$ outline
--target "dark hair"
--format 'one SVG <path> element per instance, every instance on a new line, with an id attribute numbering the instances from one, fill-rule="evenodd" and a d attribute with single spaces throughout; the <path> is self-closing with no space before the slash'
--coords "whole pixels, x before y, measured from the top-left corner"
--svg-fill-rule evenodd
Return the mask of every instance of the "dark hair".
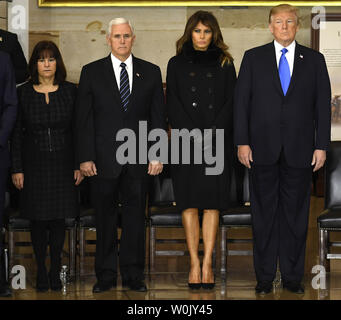
<path id="1" fill-rule="evenodd" d="M 206 11 L 197 11 L 189 18 L 186 24 L 183 36 L 176 42 L 176 54 L 178 55 L 182 52 L 184 44 L 188 42 L 192 43 L 192 33 L 196 26 L 200 22 L 211 29 L 212 33 L 212 42 L 214 45 L 222 50 L 222 54 L 220 58 L 221 65 L 224 65 L 226 61 L 230 64 L 233 60 L 231 55 L 228 51 L 228 46 L 224 42 L 222 34 L 217 20 L 214 15 L 210 12 Z"/>
<path id="2" fill-rule="evenodd" d="M 54 80 L 54 84 L 59 84 L 66 80 L 66 71 L 64 63 L 60 52 L 58 48 L 55 43 L 51 41 L 44 40 L 37 43 L 34 48 L 32 54 L 30 58 L 28 67 L 31 79 L 34 84 L 39 84 L 39 76 L 37 67 L 37 63 L 39 59 L 44 58 L 56 58 L 56 71 Z"/>

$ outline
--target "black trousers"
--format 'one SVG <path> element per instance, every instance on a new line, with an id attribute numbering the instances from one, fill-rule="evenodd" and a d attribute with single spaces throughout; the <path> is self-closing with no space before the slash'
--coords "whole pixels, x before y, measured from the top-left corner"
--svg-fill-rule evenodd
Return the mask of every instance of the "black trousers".
<path id="1" fill-rule="evenodd" d="M 121 277 L 125 280 L 140 279 L 144 279 L 145 249 L 145 211 L 147 187 L 147 177 L 143 178 L 135 178 L 130 175 L 124 167 L 119 177 L 112 179 L 107 179 L 95 176 L 91 178 L 91 184 L 92 200 L 96 215 L 96 246 L 95 267 L 96 277 L 99 282 L 111 282 L 116 280 L 117 274 L 118 249 L 117 236 L 117 219 L 118 213 L 117 206 L 119 193 L 122 206 L 121 226 L 122 230 L 120 241 L 119 258 L 119 262 Z"/>
<path id="2" fill-rule="evenodd" d="M 302 281 L 304 273 L 304 266 L 306 242 L 310 201 L 310 196 L 312 173 L 311 168 L 293 168 L 288 165 L 283 152 L 281 152 L 280 158 L 277 163 L 270 165 L 252 165 L 250 172 L 250 189 L 253 231 L 254 245 L 254 264 L 257 281 L 273 281 L 276 274 L 278 259 L 281 275 L 283 281 Z"/>
<path id="3" fill-rule="evenodd" d="M 6 167 L 4 168 L 0 166 L 0 252 L 2 252 L 3 248 L 3 242 L 2 231 L 4 220 L 4 215 L 5 197 L 6 187 L 8 175 L 8 168 Z"/>
<path id="4" fill-rule="evenodd" d="M 0 165 L 0 228 L 4 227 L 3 226 L 4 211 L 5 199 L 5 195 L 7 182 L 8 174 L 8 168 L 2 168 Z"/>

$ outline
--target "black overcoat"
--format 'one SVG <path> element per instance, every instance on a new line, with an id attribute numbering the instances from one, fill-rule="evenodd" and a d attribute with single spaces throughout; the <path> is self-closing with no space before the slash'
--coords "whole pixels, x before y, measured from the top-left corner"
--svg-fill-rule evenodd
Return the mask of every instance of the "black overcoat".
<path id="1" fill-rule="evenodd" d="M 220 60 L 221 50 L 211 45 L 206 52 L 195 51 L 191 44 L 185 44 L 182 53 L 170 59 L 167 70 L 167 106 L 169 122 L 173 129 L 185 129 L 191 130 L 196 128 L 201 129 L 202 134 L 204 129 L 212 129 L 214 133 L 218 129 L 224 129 L 224 144 L 216 146 L 221 150 L 224 146 L 224 171 L 218 175 L 207 175 L 205 170 L 208 166 L 204 160 L 202 164 L 194 164 L 191 156 L 191 164 L 172 164 L 171 169 L 177 205 L 183 209 L 191 207 L 206 209 L 222 209 L 228 207 L 229 197 L 230 172 L 232 151 L 232 121 L 233 95 L 236 79 L 235 69 L 232 62 L 227 62 L 222 66 Z M 213 152 L 217 151 L 213 142 Z M 193 156 L 193 148 L 190 152 Z"/>

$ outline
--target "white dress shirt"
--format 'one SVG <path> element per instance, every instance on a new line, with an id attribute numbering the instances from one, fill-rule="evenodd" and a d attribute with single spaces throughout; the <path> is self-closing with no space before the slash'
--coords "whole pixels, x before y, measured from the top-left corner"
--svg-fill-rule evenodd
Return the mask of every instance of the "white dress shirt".
<path id="1" fill-rule="evenodd" d="M 285 47 L 288 51 L 285 55 L 286 58 L 288 62 L 291 76 L 292 76 L 293 70 L 295 53 L 296 41 L 293 41 L 289 46 Z M 277 67 L 279 66 L 279 63 L 282 53 L 281 51 L 284 47 L 275 40 L 274 41 L 275 51 L 276 55 Z"/>
<path id="2" fill-rule="evenodd" d="M 123 62 L 117 58 L 111 53 L 111 57 L 113 68 L 115 75 L 118 88 L 119 91 L 120 89 L 120 75 L 122 67 L 119 65 Z M 124 62 L 126 65 L 126 69 L 128 74 L 130 90 L 130 94 L 132 91 L 133 69 L 132 57 L 131 53 L 130 55 Z"/>

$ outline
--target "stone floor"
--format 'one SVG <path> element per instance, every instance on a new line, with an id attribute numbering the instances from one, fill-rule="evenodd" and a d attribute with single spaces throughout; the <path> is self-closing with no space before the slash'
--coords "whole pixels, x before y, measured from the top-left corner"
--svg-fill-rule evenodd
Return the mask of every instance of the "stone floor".
<path id="1" fill-rule="evenodd" d="M 66 293 L 56 292 L 37 293 L 35 289 L 35 265 L 33 259 L 23 259 L 15 262 L 23 265 L 26 270 L 26 289 L 13 290 L 13 298 L 4 298 L 0 300 L 137 300 L 247 300 L 341 300 L 341 269 L 339 261 L 332 261 L 330 271 L 326 276 L 324 289 L 321 281 L 322 288 L 314 289 L 312 283 L 313 277 L 317 275 L 312 272 L 312 268 L 318 264 L 318 240 L 316 218 L 322 210 L 323 204 L 323 198 L 311 197 L 311 209 L 306 254 L 305 279 L 304 278 L 305 292 L 304 296 L 293 294 L 282 288 L 278 280 L 274 285 L 273 293 L 263 296 L 256 295 L 254 289 L 256 284 L 252 256 L 229 256 L 227 262 L 227 277 L 223 278 L 217 269 L 216 276 L 216 287 L 212 290 L 206 290 L 190 291 L 187 286 L 189 258 L 185 256 L 179 257 L 156 257 L 156 272 L 152 274 L 146 273 L 146 283 L 149 290 L 145 293 L 139 293 L 123 289 L 119 277 L 117 288 L 101 294 L 92 294 L 92 287 L 95 282 L 94 275 L 85 276 L 67 284 Z M 93 270 L 93 258 L 89 257 L 86 261 L 86 271 L 91 274 Z M 241 234 L 250 235 L 250 230 L 235 230 L 236 237 Z M 161 230 L 172 237 L 178 232 L 184 232 L 180 229 L 176 231 Z M 217 259 L 217 267 L 221 266 L 219 253 Z M 24 250 L 31 250 L 29 247 Z"/>

